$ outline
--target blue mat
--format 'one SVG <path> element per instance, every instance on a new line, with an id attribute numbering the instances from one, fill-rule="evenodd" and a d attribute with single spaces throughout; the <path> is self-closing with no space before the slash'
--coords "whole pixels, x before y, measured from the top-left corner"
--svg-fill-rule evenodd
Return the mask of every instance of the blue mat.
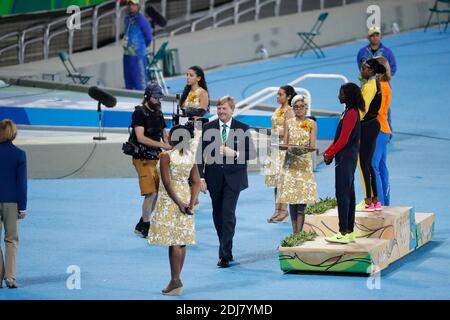
<path id="1" fill-rule="evenodd" d="M 216 268 L 218 244 L 212 220 L 209 196 L 201 194 L 201 208 L 196 215 L 197 245 L 189 247 L 182 276 L 186 295 L 178 298 L 165 297 L 159 293 L 168 283 L 170 273 L 166 248 L 149 245 L 131 232 L 140 215 L 141 200 L 136 179 L 36 180 L 29 181 L 29 217 L 20 223 L 20 245 L 18 259 L 18 280 L 21 288 L 17 290 L 0 289 L 0 299 L 274 299 L 448 299 L 450 295 L 449 247 L 450 221 L 448 196 L 450 192 L 450 162 L 447 158 L 450 142 L 449 112 L 450 90 L 450 34 L 439 34 L 435 28 L 425 34 L 420 31 L 387 37 L 384 42 L 393 48 L 398 58 L 399 71 L 393 82 L 393 122 L 396 133 L 390 145 L 388 162 L 391 176 L 391 197 L 393 205 L 414 206 L 418 212 L 436 212 L 436 226 L 433 241 L 382 271 L 380 289 L 369 289 L 368 278 L 348 276 L 284 274 L 280 271 L 277 250 L 280 240 L 291 232 L 290 224 L 273 225 L 264 221 L 273 211 L 273 190 L 263 186 L 263 177 L 257 174 L 250 175 L 250 188 L 241 194 L 237 211 L 237 225 L 234 246 L 235 265 L 229 269 Z M 270 85 L 279 85 L 305 71 L 343 73 L 356 79 L 355 52 L 363 43 L 357 42 L 325 50 L 326 59 L 318 61 L 309 54 L 302 60 L 288 57 L 210 72 L 208 78 L 212 92 L 218 95 L 230 93 L 242 98 L 258 88 L 257 79 L 250 72 L 261 71 L 261 86 L 269 74 L 274 80 Z M 334 167 L 321 165 L 315 173 L 320 197 L 332 196 L 334 192 Z M 81 290 L 67 289 L 67 267 L 77 265 L 81 271 Z M 316 87 L 324 93 L 322 103 L 337 106 L 337 87 Z M 362 199 L 361 181 L 356 178 L 357 199 Z M 240 79 L 235 81 L 222 80 L 225 76 Z M 334 92 L 329 99 L 329 89 Z"/>

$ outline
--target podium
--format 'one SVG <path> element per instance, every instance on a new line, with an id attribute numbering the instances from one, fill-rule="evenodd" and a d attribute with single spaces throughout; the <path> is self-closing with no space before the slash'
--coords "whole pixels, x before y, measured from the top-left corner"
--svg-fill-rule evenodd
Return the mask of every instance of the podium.
<path id="1" fill-rule="evenodd" d="M 286 272 L 293 271 L 344 272 L 349 273 L 372 274 L 385 269 L 393 262 L 420 248 L 431 240 L 434 232 L 435 213 L 416 213 L 413 207 L 391 207 L 383 207 L 383 211 L 367 212 L 356 212 L 355 223 L 356 242 L 347 244 L 335 244 L 326 242 L 325 237 L 331 236 L 338 232 L 338 215 L 337 208 L 331 209 L 320 215 L 307 215 L 305 220 L 304 231 L 309 232 L 313 231 L 319 235 L 314 241 L 308 241 L 297 247 L 279 247 L 279 257 L 281 270 Z"/>

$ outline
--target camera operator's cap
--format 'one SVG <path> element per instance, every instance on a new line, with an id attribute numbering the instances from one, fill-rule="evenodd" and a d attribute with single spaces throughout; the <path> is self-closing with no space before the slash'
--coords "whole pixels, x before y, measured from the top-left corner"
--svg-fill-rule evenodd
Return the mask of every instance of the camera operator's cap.
<path id="1" fill-rule="evenodd" d="M 370 36 L 377 33 L 380 35 L 381 35 L 381 31 L 379 27 L 373 26 L 374 27 L 370 27 L 368 30 L 368 36 Z"/>
<path id="2" fill-rule="evenodd" d="M 131 3 L 134 4 L 139 5 L 140 3 L 140 1 L 138 0 L 127 0 L 127 4 Z"/>
<path id="3" fill-rule="evenodd" d="M 147 99 L 151 97 L 153 97 L 159 99 L 163 97 L 164 95 L 162 91 L 162 89 L 159 85 L 155 83 L 150 83 L 145 89 L 145 96 Z"/>

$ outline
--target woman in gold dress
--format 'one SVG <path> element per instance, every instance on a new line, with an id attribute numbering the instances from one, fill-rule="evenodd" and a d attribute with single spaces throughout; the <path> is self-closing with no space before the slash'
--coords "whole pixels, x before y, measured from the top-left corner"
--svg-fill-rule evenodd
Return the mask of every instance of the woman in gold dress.
<path id="1" fill-rule="evenodd" d="M 313 166 L 311 153 L 298 153 L 298 149 L 292 148 L 288 148 L 285 156 L 285 160 L 281 170 L 278 185 L 277 203 L 289 203 L 289 210 L 294 234 L 302 231 L 304 222 L 306 205 L 317 202 L 317 197 L 316 182 L 313 173 Z M 314 121 L 306 117 L 309 106 L 307 98 L 302 95 L 297 95 L 292 100 L 291 104 L 294 111 L 295 117 L 285 121 L 285 126 L 284 145 L 296 145 L 314 148 L 316 144 L 317 126 Z"/>
<path id="2" fill-rule="evenodd" d="M 178 125 L 172 128 L 169 134 L 169 140 L 174 149 L 160 154 L 160 164 L 158 171 L 162 183 L 159 188 L 159 194 L 154 215 L 151 222 L 148 237 L 149 244 L 169 246 L 169 256 L 171 272 L 171 279 L 167 287 L 161 291 L 163 295 L 181 295 L 183 286 L 180 276 L 186 254 L 186 245 L 195 244 L 194 206 L 200 187 L 200 180 L 195 158 L 195 150 L 190 149 L 190 142 L 193 136 L 193 131 L 191 127 Z M 188 180 L 192 181 L 189 187 Z"/>
<path id="3" fill-rule="evenodd" d="M 286 85 L 279 88 L 277 96 L 277 101 L 281 106 L 277 109 L 275 111 L 272 117 L 271 144 L 278 144 L 284 140 L 284 126 L 286 119 L 290 119 L 294 116 L 290 103 L 292 98 L 297 94 L 292 86 Z M 265 171 L 265 185 L 269 187 L 273 187 L 275 191 L 275 198 L 276 200 L 278 188 L 277 187 L 279 174 L 283 163 L 285 151 L 277 149 L 279 147 L 271 147 L 271 154 L 268 158 L 264 169 Z M 285 221 L 288 216 L 287 209 L 287 205 L 283 203 L 275 202 L 275 210 L 271 217 L 266 220 L 270 223 L 276 223 Z"/>
<path id="4" fill-rule="evenodd" d="M 186 73 L 186 85 L 180 99 L 180 105 L 185 115 L 186 115 L 193 120 L 194 128 L 194 137 L 191 141 L 191 150 L 197 150 L 201 139 L 203 124 L 209 121 L 203 116 L 209 112 L 209 95 L 205 75 L 203 69 L 198 66 L 191 66 Z M 197 198 L 194 205 L 198 206 L 200 204 Z"/>
<path id="5" fill-rule="evenodd" d="M 201 130 L 203 122 L 203 116 L 209 112 L 209 96 L 204 71 L 198 66 L 191 66 L 186 73 L 186 78 L 187 84 L 185 87 L 180 99 L 180 105 L 185 114 L 189 117 L 194 119 L 195 130 L 195 137 L 192 143 L 198 144 L 201 134 Z"/>

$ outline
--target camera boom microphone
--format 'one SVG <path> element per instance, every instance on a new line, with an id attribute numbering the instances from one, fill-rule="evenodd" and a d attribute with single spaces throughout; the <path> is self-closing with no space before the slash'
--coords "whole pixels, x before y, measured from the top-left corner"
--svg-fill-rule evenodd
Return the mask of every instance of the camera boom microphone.
<path id="1" fill-rule="evenodd" d="M 117 102 L 117 99 L 109 93 L 95 86 L 89 88 L 88 93 L 90 97 L 99 102 L 105 106 L 109 108 L 111 108 L 115 106 Z"/>
<path id="2" fill-rule="evenodd" d="M 88 88 L 88 93 L 90 97 L 97 101 L 98 101 L 97 109 L 99 121 L 99 135 L 95 137 L 92 138 L 95 140 L 107 140 L 105 139 L 107 138 L 102 136 L 102 119 L 101 104 L 105 105 L 106 107 L 111 108 L 115 106 L 117 102 L 116 98 L 109 93 L 95 86 Z"/>
<path id="3" fill-rule="evenodd" d="M 157 10 L 150 5 L 149 5 L 145 7 L 145 12 L 150 19 L 159 26 L 161 27 L 165 27 L 167 25 L 167 21 L 165 17 L 160 14 Z"/>

